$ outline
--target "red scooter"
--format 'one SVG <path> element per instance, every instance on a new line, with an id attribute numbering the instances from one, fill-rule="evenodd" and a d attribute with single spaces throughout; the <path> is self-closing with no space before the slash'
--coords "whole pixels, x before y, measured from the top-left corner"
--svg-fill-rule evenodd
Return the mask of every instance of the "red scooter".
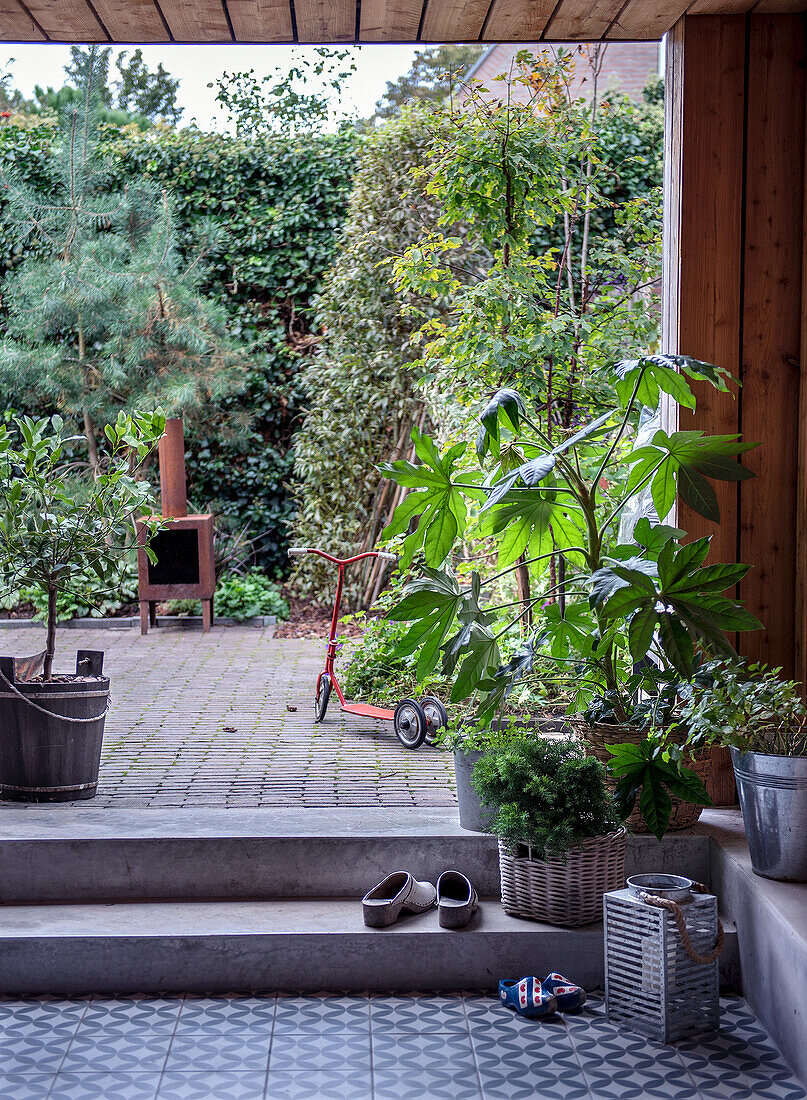
<path id="1" fill-rule="evenodd" d="M 365 552 L 347 559 L 339 559 L 317 548 L 295 547 L 288 550 L 290 557 L 313 553 L 338 567 L 338 579 L 324 668 L 318 676 L 314 708 L 316 722 L 322 722 L 325 718 L 332 686 L 335 690 L 343 712 L 383 720 L 391 720 L 397 737 L 403 746 L 409 749 L 417 749 L 422 743 L 433 744 L 438 727 L 447 725 L 448 717 L 443 703 L 434 696 L 426 696 L 419 700 L 409 698 L 401 699 L 394 711 L 367 704 L 347 702 L 337 679 L 334 666 L 337 641 L 337 628 L 346 567 L 370 557 L 396 561 L 395 555 L 378 551 Z"/>

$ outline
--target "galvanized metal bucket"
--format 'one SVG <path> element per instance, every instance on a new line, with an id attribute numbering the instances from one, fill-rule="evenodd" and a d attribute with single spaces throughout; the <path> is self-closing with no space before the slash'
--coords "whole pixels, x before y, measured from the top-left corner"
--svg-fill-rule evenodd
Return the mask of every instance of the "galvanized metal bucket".
<path id="1" fill-rule="evenodd" d="M 753 752 L 742 753 L 737 748 L 731 748 L 738 793 L 754 872 L 761 876 L 782 881 L 807 882 L 807 757 L 791 757 Z"/>

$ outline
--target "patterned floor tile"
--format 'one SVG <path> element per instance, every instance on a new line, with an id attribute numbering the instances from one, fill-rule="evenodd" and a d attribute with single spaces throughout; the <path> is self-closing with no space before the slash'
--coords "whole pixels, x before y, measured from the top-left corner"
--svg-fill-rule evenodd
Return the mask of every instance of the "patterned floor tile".
<path id="1" fill-rule="evenodd" d="M 206 1027 L 210 1024 L 242 1023 L 246 1024 L 261 1023 L 271 1028 L 275 1013 L 275 997 L 237 997 L 199 998 L 187 997 L 183 1003 L 179 1016 L 178 1028 L 184 1028 L 196 1023 L 201 1027 Z"/>
<path id="2" fill-rule="evenodd" d="M 468 1024 L 461 998 L 434 996 L 379 996 L 370 997 L 371 1026 L 374 1033 L 378 1031 L 412 1031 L 420 1033 L 430 1033 L 438 1031 L 468 1033 Z"/>
<path id="3" fill-rule="evenodd" d="M 661 1069 L 657 1072 L 650 1072 L 618 1070 L 612 1073 L 609 1067 L 605 1066 L 599 1071 L 588 1066 L 584 1075 L 592 1100 L 668 1100 L 699 1100 L 699 1093 L 686 1074 L 680 1073 L 667 1077 Z"/>
<path id="4" fill-rule="evenodd" d="M 0 1096 L 5 1100 L 41 1100 L 48 1095 L 54 1079 L 53 1075 L 49 1073 L 4 1073 L 0 1069 Z"/>
<path id="5" fill-rule="evenodd" d="M 89 998 L 64 999 L 60 998 L 16 998 L 0 997 L 0 1028 L 5 1029 L 11 1022 L 31 1021 L 49 1021 L 52 1025 L 56 1020 L 60 1025 L 67 1026 L 72 1022 L 78 1023 L 88 1007 Z"/>
<path id="6" fill-rule="evenodd" d="M 300 1071 L 349 1070 L 370 1071 L 370 1036 L 357 1033 L 353 1030 L 340 1032 L 336 1031 L 314 1032 L 306 1031 L 282 1032 L 273 1037 L 269 1062 L 270 1072 L 282 1071 L 293 1072 Z"/>
<path id="7" fill-rule="evenodd" d="M 121 1031 L 139 1026 L 155 1032 L 172 1031 L 176 1024 L 183 1002 L 181 997 L 169 999 L 140 996 L 134 996 L 126 998 L 100 998 L 92 1000 L 81 1020 L 81 1030 L 90 1027 L 112 1031 Z"/>
<path id="8" fill-rule="evenodd" d="M 558 1038 L 513 1036 L 503 1037 L 492 1035 L 486 1037 L 476 1037 L 473 1041 L 473 1051 L 480 1070 L 494 1072 L 502 1068 L 510 1072 L 516 1068 L 528 1073 L 540 1073 L 554 1068 L 573 1077 L 581 1072 L 580 1062 L 572 1045 L 565 1036 Z"/>
<path id="9" fill-rule="evenodd" d="M 162 1069 L 171 1041 L 171 1032 L 159 1032 L 145 1036 L 137 1029 L 132 1034 L 89 1031 L 86 1035 L 79 1034 L 73 1039 L 65 1055 L 61 1070 L 78 1073 L 95 1072 L 119 1073 L 140 1070 L 145 1071 Z"/>
<path id="10" fill-rule="evenodd" d="M 278 996 L 275 1016 L 275 1032 L 315 1027 L 321 1030 L 369 1030 L 370 1022 L 368 997 L 308 997 Z"/>
<path id="11" fill-rule="evenodd" d="M 167 1072 L 162 1075 L 157 1095 L 159 1100 L 260 1100 L 264 1097 L 265 1073 L 243 1072 L 200 1072 L 187 1074 L 171 1073 Z"/>
<path id="12" fill-rule="evenodd" d="M 50 1096 L 53 1100 L 122 1100 L 155 1100 L 160 1081 L 160 1073 L 92 1073 L 88 1074 L 60 1073 L 55 1079 Z"/>
<path id="13" fill-rule="evenodd" d="M 454 1100 L 481 1100 L 482 1094 L 476 1070 L 457 1069 L 448 1066 L 442 1069 L 437 1068 L 417 1071 L 407 1070 L 378 1070 L 374 1072 L 373 1083 L 375 1100 Z"/>
<path id="14" fill-rule="evenodd" d="M 479 1076 L 485 1100 L 556 1100 L 590 1100 L 588 1088 L 581 1074 L 568 1074 L 547 1069 L 528 1071 L 520 1066 L 511 1067 L 503 1063 L 497 1068 L 479 1067 Z"/>
<path id="15" fill-rule="evenodd" d="M 0 1031 L 0 1073 L 9 1074 L 51 1070 L 55 1072 L 61 1064 L 72 1041 L 74 1033 L 72 1029 L 56 1030 L 39 1034 L 7 1035 Z"/>
<path id="16" fill-rule="evenodd" d="M 357 1070 L 344 1071 L 286 1072 L 274 1072 L 270 1071 L 267 1079 L 266 1100 L 340 1100 L 371 1100 L 373 1093 L 370 1073 Z"/>
<path id="17" fill-rule="evenodd" d="M 171 1044 L 165 1067 L 166 1072 L 176 1072 L 183 1073 L 206 1070 L 221 1071 L 239 1071 L 265 1069 L 268 1063 L 271 1040 L 271 1034 L 258 1035 L 241 1032 L 228 1032 L 223 1034 L 200 1034 L 175 1036 Z"/>
<path id="18" fill-rule="evenodd" d="M 469 1036 L 460 1033 L 442 1032 L 425 1035 L 408 1032 L 383 1032 L 373 1034 L 372 1047 L 372 1062 L 374 1070 L 413 1070 L 422 1071 L 448 1063 L 456 1070 L 471 1070 L 476 1066 Z"/>

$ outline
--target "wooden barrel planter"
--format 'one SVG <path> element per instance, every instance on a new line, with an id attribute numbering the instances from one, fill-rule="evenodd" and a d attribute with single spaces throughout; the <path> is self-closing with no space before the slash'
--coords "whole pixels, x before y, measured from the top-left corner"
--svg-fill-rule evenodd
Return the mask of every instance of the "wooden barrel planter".
<path id="1" fill-rule="evenodd" d="M 4 658 L 0 686 L 0 799 L 18 802 L 60 802 L 91 798 L 96 794 L 104 729 L 109 696 L 109 679 L 101 675 L 64 675 L 48 682 L 34 681 L 15 682 L 10 664 Z"/>
<path id="2" fill-rule="evenodd" d="M 613 758 L 605 746 L 623 743 L 639 744 L 646 738 L 646 730 L 631 726 L 587 722 L 579 717 L 569 717 L 569 724 L 580 739 L 585 742 L 588 754 L 594 756 L 605 765 Z M 699 819 L 704 807 L 680 799 L 670 795 L 671 809 L 668 831 L 679 831 L 691 828 Z M 705 750 L 684 753 L 683 764 L 694 771 L 706 786 L 711 768 L 711 750 Z M 649 833 L 649 829 L 636 806 L 626 821 L 626 825 L 633 833 Z M 607 774 L 606 782 L 610 790 L 614 791 L 617 781 Z"/>

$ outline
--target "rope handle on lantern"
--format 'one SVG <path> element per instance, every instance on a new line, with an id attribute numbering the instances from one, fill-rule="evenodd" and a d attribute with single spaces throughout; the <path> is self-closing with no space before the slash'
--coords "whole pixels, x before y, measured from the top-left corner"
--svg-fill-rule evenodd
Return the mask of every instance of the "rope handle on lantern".
<path id="1" fill-rule="evenodd" d="M 700 965 L 706 965 L 715 961 L 719 956 L 724 948 L 725 936 L 723 925 L 719 917 L 717 918 L 718 930 L 715 946 L 707 955 L 700 955 L 692 946 L 681 908 L 677 902 L 646 893 L 640 893 L 639 897 L 647 904 L 669 911 L 675 920 L 684 949 L 692 961 Z M 691 888 L 694 893 L 708 893 L 706 886 L 700 883 L 693 883 Z"/>
<path id="2" fill-rule="evenodd" d="M 60 721 L 76 724 L 85 724 L 97 721 L 107 713 L 111 704 L 111 696 L 108 696 L 106 704 L 102 712 L 96 716 L 84 717 L 72 717 L 59 714 L 42 707 L 24 694 L 0 671 L 0 680 L 16 695 L 32 708 L 50 717 L 56 718 Z"/>

